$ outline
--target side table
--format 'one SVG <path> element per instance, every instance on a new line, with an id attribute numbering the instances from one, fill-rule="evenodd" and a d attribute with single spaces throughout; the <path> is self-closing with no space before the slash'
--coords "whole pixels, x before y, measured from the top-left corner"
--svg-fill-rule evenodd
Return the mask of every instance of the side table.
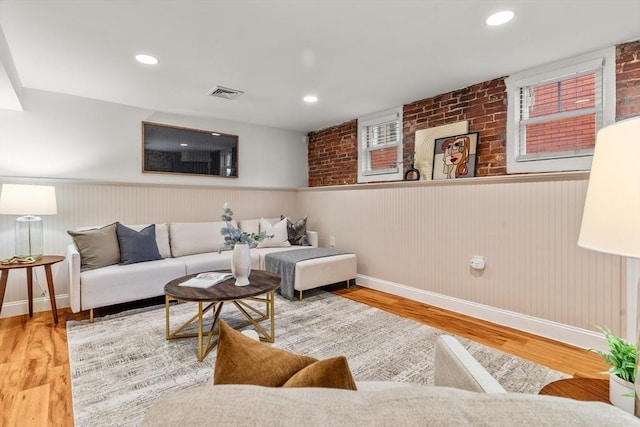
<path id="1" fill-rule="evenodd" d="M 596 401 L 610 403 L 609 398 L 609 380 L 597 378 L 569 378 L 551 382 L 542 388 L 538 394 L 543 395 L 547 395 L 570 398 L 583 401 Z"/>
<path id="2" fill-rule="evenodd" d="M 16 264 L 0 265 L 1 276 L 0 277 L 0 313 L 2 308 L 9 272 L 10 270 L 19 269 L 27 269 L 27 284 L 29 311 L 29 317 L 33 317 L 33 268 L 43 266 L 45 271 L 48 287 L 52 313 L 55 324 L 58 324 L 58 316 L 55 298 L 56 298 L 52 273 L 51 266 L 56 263 L 63 261 L 65 256 L 47 255 L 34 262 L 26 264 Z"/>

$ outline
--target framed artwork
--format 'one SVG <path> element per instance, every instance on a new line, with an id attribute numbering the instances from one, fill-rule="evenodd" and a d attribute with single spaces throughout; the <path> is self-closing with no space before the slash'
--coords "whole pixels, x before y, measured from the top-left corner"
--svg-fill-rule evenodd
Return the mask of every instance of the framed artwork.
<path id="1" fill-rule="evenodd" d="M 454 179 L 475 177 L 476 151 L 479 133 L 477 132 L 463 134 L 435 139 L 434 147 L 433 166 L 433 180 Z"/>
<path id="2" fill-rule="evenodd" d="M 415 166 L 419 171 L 421 176 L 420 180 L 431 180 L 432 176 L 434 149 L 434 141 L 436 139 L 452 135 L 458 135 L 468 133 L 468 121 L 462 121 L 454 123 L 418 130 L 415 133 Z"/>

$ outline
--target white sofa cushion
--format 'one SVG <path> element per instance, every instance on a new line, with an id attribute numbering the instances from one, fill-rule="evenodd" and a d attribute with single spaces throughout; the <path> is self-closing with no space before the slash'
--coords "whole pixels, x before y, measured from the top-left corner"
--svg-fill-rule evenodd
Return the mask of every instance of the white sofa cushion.
<path id="1" fill-rule="evenodd" d="M 80 289 L 80 296 L 81 306 L 83 310 L 163 295 L 165 284 L 174 279 L 185 275 L 185 265 L 181 261 L 168 258 L 159 260 L 125 265 L 112 265 L 97 269 L 83 272 L 81 279 L 82 285 Z"/>
<path id="2" fill-rule="evenodd" d="M 258 242 L 257 248 L 280 247 L 287 247 L 291 246 L 288 239 L 287 222 L 286 218 L 272 225 L 269 220 L 262 218 L 260 220 L 260 229 L 266 232 L 267 236 L 272 236 Z"/>
<path id="3" fill-rule="evenodd" d="M 211 252 L 215 252 L 224 247 L 224 238 L 220 232 L 222 228 L 226 226 L 226 222 L 220 221 L 218 222 L 200 222 L 178 223 L 170 223 L 169 230 L 172 257 L 176 257 Z M 232 224 L 237 227 L 236 222 L 232 220 Z"/>
<path id="4" fill-rule="evenodd" d="M 247 233 L 252 234 L 252 233 L 258 235 L 260 232 L 260 219 L 251 219 L 247 220 L 240 220 L 238 223 L 240 230 Z"/>
<path id="5" fill-rule="evenodd" d="M 323 388 L 282 388 L 245 385 L 206 385 L 164 394 L 152 404 L 144 416 L 141 426 L 184 426 L 209 425 L 214 418 L 217 425 L 238 425 L 240 420 L 243 425 L 314 426 L 420 426 L 426 425 L 454 427 L 465 426 L 543 426 L 554 427 L 559 425 L 586 426 L 640 426 L 640 421 L 631 414 L 601 402 L 587 402 L 548 396 L 512 393 L 484 394 L 444 387 L 410 386 L 378 391 L 357 391 Z M 259 403 L 260 410 L 248 410 Z"/>

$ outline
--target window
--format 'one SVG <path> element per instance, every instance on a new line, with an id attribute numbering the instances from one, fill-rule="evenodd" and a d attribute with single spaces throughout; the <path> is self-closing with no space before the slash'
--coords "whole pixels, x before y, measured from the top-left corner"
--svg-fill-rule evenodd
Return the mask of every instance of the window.
<path id="1" fill-rule="evenodd" d="M 401 180 L 403 176 L 402 163 L 402 106 L 394 109 L 360 118 L 358 120 L 358 182 Z"/>
<path id="2" fill-rule="evenodd" d="M 542 172 L 590 169 L 597 130 L 615 121 L 615 49 L 611 48 L 512 75 L 505 80 L 509 105 L 507 123 L 507 173 L 532 172 Z"/>

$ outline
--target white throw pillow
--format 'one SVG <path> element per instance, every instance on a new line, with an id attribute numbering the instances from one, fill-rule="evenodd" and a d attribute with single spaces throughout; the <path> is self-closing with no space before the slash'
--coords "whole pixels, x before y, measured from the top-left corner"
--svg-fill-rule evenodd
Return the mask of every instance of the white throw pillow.
<path id="1" fill-rule="evenodd" d="M 265 231 L 267 236 L 273 236 L 258 243 L 258 248 L 275 247 L 285 247 L 292 246 L 288 240 L 287 221 L 286 219 L 279 221 L 273 225 L 267 220 L 261 217 L 260 222 L 260 230 Z"/>

